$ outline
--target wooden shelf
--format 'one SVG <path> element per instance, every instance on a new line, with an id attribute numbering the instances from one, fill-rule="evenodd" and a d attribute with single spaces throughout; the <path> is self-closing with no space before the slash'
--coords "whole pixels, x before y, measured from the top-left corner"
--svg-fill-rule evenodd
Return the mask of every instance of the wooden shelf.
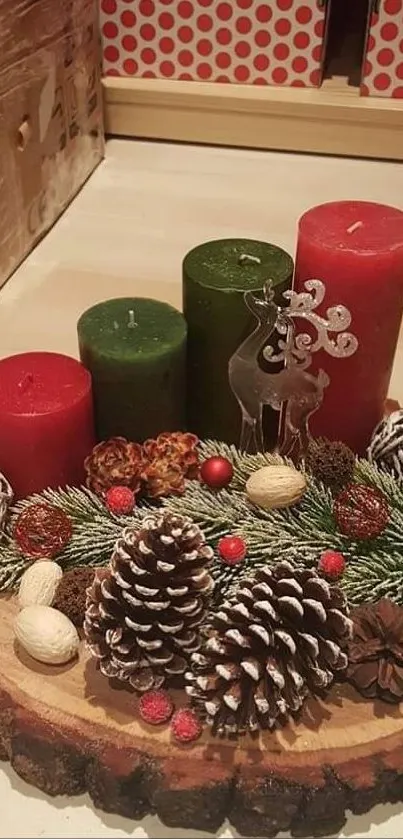
<path id="1" fill-rule="evenodd" d="M 108 77 L 103 80 L 105 99 L 106 129 L 109 134 L 155 139 L 235 146 L 403 160 L 403 100 L 393 99 L 360 97 L 358 89 L 349 86 L 344 78 L 334 78 L 326 81 L 320 89 L 312 89 L 234 85 L 147 79 Z"/>

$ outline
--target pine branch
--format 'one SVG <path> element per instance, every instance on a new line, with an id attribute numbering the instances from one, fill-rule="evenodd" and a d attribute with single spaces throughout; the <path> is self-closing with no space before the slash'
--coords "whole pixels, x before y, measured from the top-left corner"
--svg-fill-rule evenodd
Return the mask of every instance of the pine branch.
<path id="1" fill-rule="evenodd" d="M 216 602 L 236 587 L 243 578 L 252 574 L 260 566 L 287 558 L 304 567 L 315 566 L 323 550 L 334 549 L 343 553 L 347 561 L 347 570 L 341 582 L 351 602 L 357 604 L 387 596 L 403 606 L 403 489 L 393 477 L 380 471 L 366 460 L 357 461 L 354 480 L 377 487 L 388 500 L 391 515 L 385 531 L 377 538 L 367 542 L 356 542 L 340 533 L 333 515 L 333 500 L 330 492 L 307 475 L 307 489 L 299 504 L 292 508 L 266 511 L 251 504 L 245 493 L 245 484 L 250 475 L 263 466 L 287 462 L 275 454 L 244 455 L 234 447 L 213 441 L 200 443 L 201 459 L 219 454 L 230 459 L 234 468 L 234 477 L 229 488 L 216 492 L 196 481 L 187 481 L 185 495 L 164 499 L 164 509 L 191 517 L 204 531 L 207 542 L 214 548 L 215 556 L 212 573 L 216 581 Z M 139 505 L 131 516 L 119 516 L 112 514 L 98 497 L 86 488 L 69 488 L 65 490 L 49 490 L 20 502 L 12 508 L 7 529 L 0 544 L 0 590 L 12 589 L 31 560 L 22 556 L 12 536 L 16 518 L 21 511 L 34 503 L 45 502 L 61 508 L 70 516 L 73 526 L 72 539 L 56 559 L 64 569 L 80 565 L 104 565 L 109 561 L 116 539 L 128 523 L 140 524 L 143 517 L 150 509 L 150 504 Z M 241 535 L 247 542 L 247 555 L 244 562 L 235 566 L 226 565 L 219 557 L 217 547 L 220 538 L 228 534 Z"/>
<path id="2" fill-rule="evenodd" d="M 290 460 L 282 458 L 280 455 L 268 453 L 260 453 L 252 455 L 240 452 L 234 445 L 230 445 L 212 440 L 207 440 L 200 443 L 199 448 L 201 460 L 217 455 L 224 457 L 231 461 L 234 469 L 234 477 L 231 483 L 231 490 L 239 491 L 243 491 L 246 482 L 252 473 L 265 466 L 285 463 L 289 465 L 293 465 Z"/>
<path id="3" fill-rule="evenodd" d="M 357 461 L 354 480 L 379 488 L 389 502 L 391 517 L 385 530 L 379 537 L 368 542 L 355 542 L 339 532 L 332 512 L 333 500 L 331 493 L 307 475 L 307 489 L 300 503 L 295 508 L 265 511 L 250 504 L 244 493 L 245 482 L 255 470 L 269 464 L 288 462 L 276 455 L 243 455 L 234 447 L 212 441 L 201 443 L 201 458 L 219 455 L 229 458 L 234 465 L 234 478 L 229 489 L 215 493 L 204 486 L 190 481 L 184 498 L 166 500 L 167 507 L 178 512 L 182 511 L 194 518 L 204 530 L 212 547 L 216 549 L 219 538 L 229 532 L 242 536 L 247 542 L 247 555 L 242 565 L 231 567 L 223 564 L 216 552 L 213 570 L 218 596 L 222 597 L 246 576 L 251 576 L 259 566 L 286 558 L 307 567 L 316 565 L 321 554 L 328 549 L 340 551 L 347 559 L 347 571 L 341 582 L 353 604 L 388 596 L 403 606 L 403 491 L 393 477 L 381 471 L 364 459 Z"/>
<path id="4" fill-rule="evenodd" d="M 3 533 L 0 548 L 0 591 L 4 591 L 15 587 L 19 581 L 26 568 L 30 565 L 30 561 L 25 558 L 15 550 L 15 546 L 12 541 Z"/>
<path id="5" fill-rule="evenodd" d="M 357 461 L 354 478 L 356 482 L 361 482 L 373 486 L 381 491 L 389 501 L 392 507 L 403 513 L 403 487 L 392 475 L 379 469 L 375 464 L 371 464 L 368 460 L 362 459 Z"/>
<path id="6" fill-rule="evenodd" d="M 118 516 L 112 513 L 96 495 L 86 488 L 68 488 L 61 490 L 46 490 L 21 501 L 11 508 L 9 520 L 3 542 L 0 547 L 0 592 L 15 587 L 24 571 L 32 563 L 32 559 L 23 555 L 13 537 L 14 525 L 21 512 L 36 503 L 48 503 L 63 510 L 71 519 L 73 528 L 72 536 L 69 542 L 55 559 L 65 571 L 79 565 L 102 566 L 109 562 L 116 540 L 125 526 L 130 523 L 139 524 L 146 512 L 146 508 L 136 508 L 132 516 Z"/>
<path id="7" fill-rule="evenodd" d="M 71 487 L 64 489 L 46 489 L 42 493 L 32 495 L 14 505 L 11 510 L 11 528 L 17 516 L 25 509 L 37 503 L 47 503 L 61 509 L 72 518 L 73 522 L 89 522 L 93 521 L 98 517 L 104 519 L 106 516 L 117 523 L 121 523 L 121 517 L 116 516 L 107 509 L 101 499 L 88 489 L 84 487 L 79 488 Z"/>

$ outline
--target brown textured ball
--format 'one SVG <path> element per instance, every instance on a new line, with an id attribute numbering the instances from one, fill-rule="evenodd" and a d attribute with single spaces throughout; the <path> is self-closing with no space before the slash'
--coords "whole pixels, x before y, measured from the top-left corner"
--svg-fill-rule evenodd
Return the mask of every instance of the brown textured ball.
<path id="1" fill-rule="evenodd" d="M 353 476 L 355 461 L 355 456 L 351 449 L 343 443 L 339 441 L 331 441 L 326 438 L 318 438 L 310 441 L 307 452 L 305 463 L 307 471 L 311 473 L 315 479 L 321 482 L 333 492 L 337 492 L 350 482 Z"/>
<path id="2" fill-rule="evenodd" d="M 80 628 L 83 626 L 86 604 L 86 590 L 93 582 L 95 570 L 91 568 L 80 566 L 64 573 L 58 585 L 52 607 L 64 613 L 73 623 L 76 627 Z"/>

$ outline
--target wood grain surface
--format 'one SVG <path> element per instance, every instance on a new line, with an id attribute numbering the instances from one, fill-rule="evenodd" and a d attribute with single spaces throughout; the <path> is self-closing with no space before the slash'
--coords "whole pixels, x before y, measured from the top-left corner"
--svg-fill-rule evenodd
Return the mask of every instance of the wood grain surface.
<path id="1" fill-rule="evenodd" d="M 65 666 L 47 666 L 35 662 L 15 644 L 12 627 L 17 608 L 13 600 L 0 601 L 1 674 L 0 679 L 0 753 L 24 779 L 51 795 L 73 795 L 88 791 L 96 807 L 138 820 L 148 813 L 156 813 L 166 825 L 215 831 L 227 816 L 242 836 L 269 836 L 290 828 L 295 835 L 308 836 L 328 834 L 343 826 L 346 809 L 363 813 L 378 802 L 403 800 L 403 708 L 362 700 L 351 688 L 337 684 L 326 701 L 309 700 L 300 720 L 276 732 L 264 734 L 256 741 L 246 737 L 236 743 L 214 739 L 207 733 L 193 746 L 178 746 L 172 741 L 168 725 L 155 729 L 138 720 L 136 696 L 122 689 L 112 689 L 82 647 L 77 661 Z M 185 696 L 177 692 L 176 705 L 185 704 Z"/>

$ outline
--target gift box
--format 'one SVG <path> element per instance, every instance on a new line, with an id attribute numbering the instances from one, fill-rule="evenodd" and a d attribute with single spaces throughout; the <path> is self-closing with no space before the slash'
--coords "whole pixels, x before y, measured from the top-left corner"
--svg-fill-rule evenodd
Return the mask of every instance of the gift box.
<path id="1" fill-rule="evenodd" d="M 326 34 L 327 4 L 322 0 L 273 0 L 267 4 L 259 0 L 126 0 L 101 0 L 101 19 L 103 42 L 104 74 L 152 78 L 251 84 L 289 85 L 302 87 L 318 86 L 321 81 Z"/>
<path id="2" fill-rule="evenodd" d="M 403 0 L 379 0 L 374 7 L 369 19 L 369 24 L 361 86 L 361 95 L 403 98 Z"/>
<path id="3" fill-rule="evenodd" d="M 0 0 L 0 285 L 8 277 L 35 244 L 51 226 L 103 156 L 103 134 L 100 77 L 100 62 L 97 0 L 20 0 Z"/>

